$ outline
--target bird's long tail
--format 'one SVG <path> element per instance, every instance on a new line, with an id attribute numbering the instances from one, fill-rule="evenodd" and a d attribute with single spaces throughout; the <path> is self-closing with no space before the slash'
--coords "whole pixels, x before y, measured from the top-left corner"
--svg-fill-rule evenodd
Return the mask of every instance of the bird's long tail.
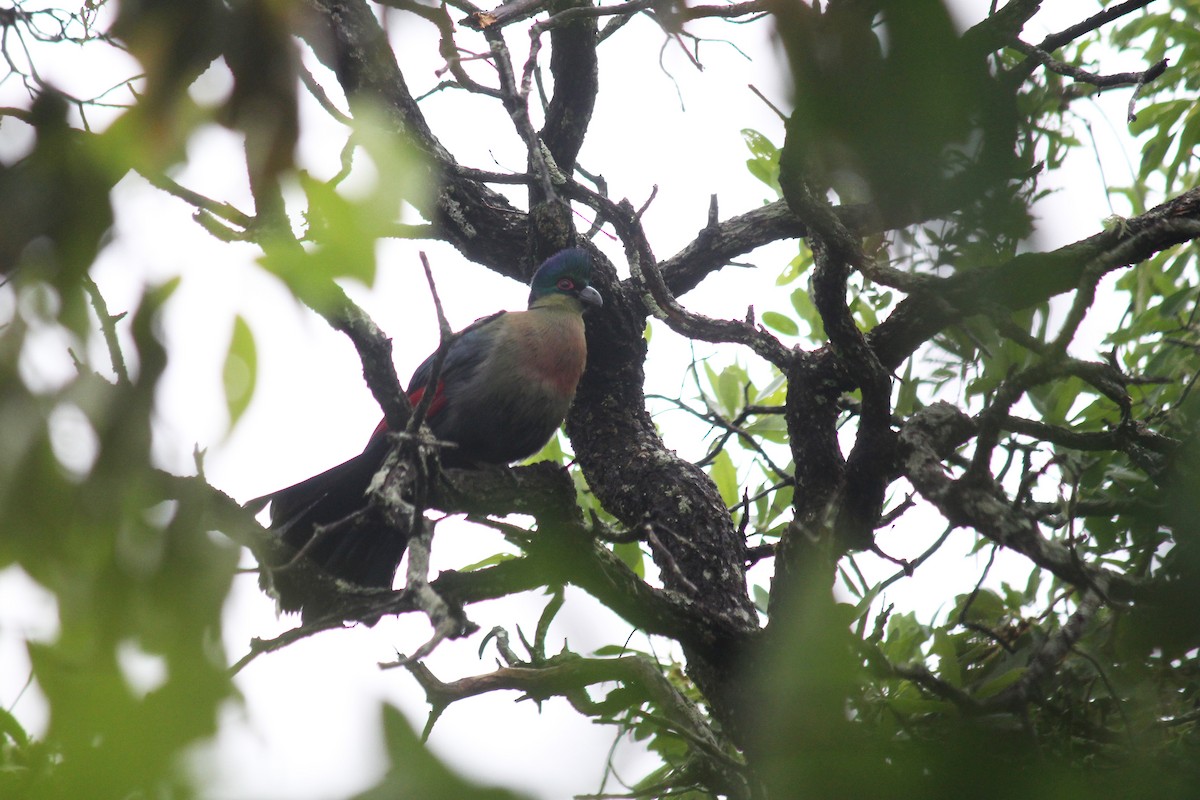
<path id="1" fill-rule="evenodd" d="M 361 454 L 316 476 L 246 504 L 251 509 L 271 503 L 271 527 L 294 554 L 300 552 L 332 577 L 368 588 L 390 588 L 407 544 L 407 537 L 383 524 L 366 510 L 365 494 L 388 452 L 387 436 L 374 436 Z M 283 610 L 303 610 L 305 620 L 316 618 L 332 609 L 310 585 L 299 579 L 283 564 L 267 564 L 261 579 L 265 588 L 272 586 Z"/>

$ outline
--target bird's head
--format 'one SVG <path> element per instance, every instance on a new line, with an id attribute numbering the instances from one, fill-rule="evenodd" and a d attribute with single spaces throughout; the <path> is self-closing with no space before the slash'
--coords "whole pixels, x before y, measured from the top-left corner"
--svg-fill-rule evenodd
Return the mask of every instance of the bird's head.
<path id="1" fill-rule="evenodd" d="M 603 305 L 601 295 L 590 284 L 592 270 L 590 256 L 585 250 L 574 248 L 560 251 L 545 261 L 539 268 L 532 279 L 529 300 L 529 308 L 560 303 L 564 300 L 575 303 L 578 307 Z"/>

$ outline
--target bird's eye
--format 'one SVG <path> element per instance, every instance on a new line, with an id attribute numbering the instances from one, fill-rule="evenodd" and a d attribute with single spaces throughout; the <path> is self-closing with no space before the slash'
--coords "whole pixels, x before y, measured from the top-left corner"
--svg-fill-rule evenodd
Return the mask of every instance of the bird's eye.
<path id="1" fill-rule="evenodd" d="M 571 291 L 576 288 L 573 280 L 569 278 L 560 278 L 557 283 L 557 289 L 564 291 Z"/>

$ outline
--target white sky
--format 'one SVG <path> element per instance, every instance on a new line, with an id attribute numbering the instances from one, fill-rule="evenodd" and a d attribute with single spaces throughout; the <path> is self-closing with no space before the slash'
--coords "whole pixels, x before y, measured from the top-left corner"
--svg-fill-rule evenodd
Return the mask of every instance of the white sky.
<path id="1" fill-rule="evenodd" d="M 379 418 L 350 343 L 292 300 L 278 281 L 254 265 L 255 248 L 216 242 L 192 222 L 188 206 L 128 177 L 118 188 L 116 237 L 93 272 L 112 310 L 132 308 L 144 284 L 184 276 L 166 319 L 171 364 L 160 392 L 155 454 L 166 468 L 190 474 L 194 447 L 207 448 L 206 471 L 213 484 L 241 501 L 287 485 L 357 454 Z M 707 70 L 698 74 L 672 45 L 663 58 L 679 89 L 657 64 L 663 34 L 646 20 L 638 20 L 601 48 L 601 93 L 581 164 L 607 177 L 612 193 L 640 205 L 658 181 L 658 196 L 644 218 L 658 257 L 669 257 L 704 225 L 710 193 L 718 192 L 723 219 L 758 206 L 769 191 L 745 170 L 741 128 L 755 128 L 780 144 L 783 123 L 745 87 L 751 82 L 784 107 L 766 25 L 693 28 L 719 37 L 733 34 L 752 63 L 726 44 L 706 43 L 700 52 Z M 377 721 L 378 700 L 396 703 L 419 729 L 427 711 L 421 692 L 407 673 L 375 668 L 398 650 L 410 652 L 428 637 L 427 625 L 415 617 L 321 635 L 255 661 L 236 679 L 246 703 L 226 709 L 220 738 L 196 757 L 212 798 L 332 798 L 360 790 L 379 779 L 384 762 Z M 598 790 L 613 732 L 582 719 L 561 700 L 514 705 L 514 693 L 501 693 L 452 706 L 443 716 L 430 739 L 433 750 L 467 774 L 549 799 Z M 447 245 L 387 242 L 380 247 L 380 273 L 374 287 L 346 287 L 393 338 L 402 382 L 436 345 L 436 325 L 415 251 L 428 251 L 449 318 L 456 328 L 498 308 L 522 308 L 527 289 L 467 263 Z M 16 570 L 0 573 L 0 699 L 35 733 L 45 728 L 45 709 L 33 687 L 13 706 L 30 672 L 20 639 L 53 637 L 53 601 Z M 424 103 L 434 129 L 462 163 L 489 169 L 519 167 L 525 161 L 506 116 L 462 118 L 463 93 L 444 92 Z M 770 295 L 775 277 L 795 250 L 787 243 L 756 253 L 757 271 L 727 269 L 683 300 L 698 312 L 739 317 L 746 308 L 787 310 L 787 298 Z M 1095 232 L 1109 213 L 1094 159 L 1084 152 L 1071 169 L 1068 190 L 1039 205 L 1038 247 L 1052 248 Z M 250 209 L 238 140 L 215 127 L 194 138 L 181 184 Z M 888 601 L 928 613 L 974 585 L 982 561 L 963 567 L 965 539 L 888 592 Z M 233 432 L 227 432 L 220 369 L 234 313 L 249 319 L 259 347 L 258 390 L 249 410 Z M 269 637 L 295 624 L 278 618 L 250 575 L 239 578 L 226 608 L 225 640 L 231 661 L 243 655 L 250 637 Z M 631 629 L 574 590 L 549 639 L 567 640 L 576 652 L 623 641 Z M 686 344 L 658 325 L 652 341 L 647 391 L 688 397 Z M 497 535 L 447 524 L 435 542 L 435 567 L 462 566 L 502 547 Z M 320 178 L 336 173 L 342 138 L 336 127 L 309 109 L 300 161 Z M 494 625 L 531 630 L 545 599 L 533 593 L 468 609 L 484 631 Z M 479 661 L 477 637 L 444 644 L 427 663 L 444 680 L 485 672 L 493 665 L 494 648 Z M 404 48 L 406 73 L 416 94 L 435 84 L 436 55 L 428 26 L 413 22 L 417 45 Z M 1095 114 L 1095 131 L 1107 150 L 1120 141 L 1127 90 L 1096 107 L 1080 100 L 1075 109 Z M 919 520 L 880 538 L 882 548 L 896 556 L 913 556 L 942 531 L 940 521 L 923 530 Z M 677 413 L 659 415 L 667 443 L 689 457 L 701 455 L 700 431 Z M 633 744 L 618 748 L 618 772 L 633 781 L 652 764 Z M 1031 31 L 1055 30 L 1092 12 L 1094 3 L 1050 3 L 1064 15 Z M 66 81 L 90 74 L 65 54 L 57 69 Z M 1096 343 L 1115 320 L 1102 308 L 1090 331 Z M 20 133 L 0 126 L 0 155 L 19 145 Z M 969 22 L 988 10 L 987 0 L 960 3 Z M 890 575 L 895 569 L 866 557 L 861 562 L 871 575 Z M 1108 163 L 1110 183 L 1130 181 L 1117 158 Z M 600 237 L 600 246 L 621 267 L 621 247 Z M 41 378 L 52 384 L 63 365 L 39 364 Z M 200 91 L 220 93 L 223 80 L 215 71 Z M 630 647 L 646 649 L 645 637 L 634 637 Z M 1106 62 L 1104 72 L 1129 68 Z M 509 35 L 515 51 L 523 36 Z"/>

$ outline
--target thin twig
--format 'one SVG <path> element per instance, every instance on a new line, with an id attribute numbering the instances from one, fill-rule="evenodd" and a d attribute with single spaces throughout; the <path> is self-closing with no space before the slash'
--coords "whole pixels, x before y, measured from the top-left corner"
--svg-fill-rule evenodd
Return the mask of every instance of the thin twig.
<path id="1" fill-rule="evenodd" d="M 115 325 L 126 316 L 125 312 L 115 315 L 109 314 L 107 305 L 96 283 L 89 273 L 84 272 L 81 280 L 97 316 L 108 351 L 111 365 L 119 384 L 125 386 L 131 385 L 131 381 L 121 348 Z"/>

